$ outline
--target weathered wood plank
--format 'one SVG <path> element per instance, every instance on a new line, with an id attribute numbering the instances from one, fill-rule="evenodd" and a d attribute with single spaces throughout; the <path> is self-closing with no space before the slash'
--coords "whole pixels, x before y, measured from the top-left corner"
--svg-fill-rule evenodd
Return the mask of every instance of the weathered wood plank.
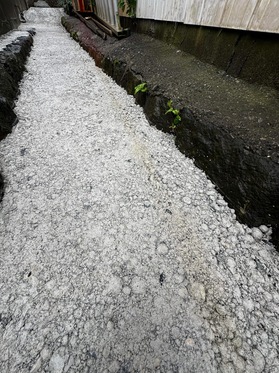
<path id="1" fill-rule="evenodd" d="M 138 0 L 137 9 L 137 17 L 142 18 L 178 22 L 182 22 L 186 24 L 202 25 L 207 26 L 249 30 L 263 31 L 279 33 L 279 0 Z"/>
<path id="2" fill-rule="evenodd" d="M 254 30 L 258 30 L 279 33 L 279 0 L 261 0 L 256 10 L 250 20 L 249 29 Z"/>
<path id="3" fill-rule="evenodd" d="M 206 0 L 187 0 L 189 1 L 185 1 L 184 7 L 183 22 L 187 24 L 200 24 L 201 22 L 202 13 L 205 1 Z"/>
<path id="4" fill-rule="evenodd" d="M 247 29 L 252 15 L 257 5 L 258 0 L 251 0 L 247 1 L 239 0 L 235 0 L 231 1 L 227 0 L 227 4 L 226 4 L 221 22 L 222 27 L 232 28 Z"/>

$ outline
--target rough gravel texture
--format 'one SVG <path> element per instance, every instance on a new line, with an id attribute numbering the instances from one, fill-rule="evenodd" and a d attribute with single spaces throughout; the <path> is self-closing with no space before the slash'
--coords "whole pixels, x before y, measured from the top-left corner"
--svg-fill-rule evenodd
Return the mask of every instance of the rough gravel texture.
<path id="1" fill-rule="evenodd" d="M 274 373 L 279 371 L 278 347 L 279 325 L 278 254 L 268 241 L 270 233 L 268 227 L 250 229 L 236 221 L 235 216 L 204 174 L 176 149 L 172 136 L 164 134 L 149 126 L 142 111 L 126 93 L 96 67 L 93 61 L 70 37 L 59 24 L 61 10 L 31 8 L 26 15 L 28 26 L 34 26 L 37 32 L 16 109 L 20 121 L 13 133 L 0 144 L 1 165 L 6 179 L 6 189 L 0 212 L 1 265 L 0 282 L 0 371 L 4 373 L 51 372 L 55 373 L 78 372 L 243 372 L 248 373 L 263 372 Z"/>
<path id="2" fill-rule="evenodd" d="M 24 36 L 26 37 L 29 36 L 29 32 L 26 31 L 14 30 L 0 36 L 0 51 L 2 51 L 5 47 L 13 42 L 18 38 Z"/>

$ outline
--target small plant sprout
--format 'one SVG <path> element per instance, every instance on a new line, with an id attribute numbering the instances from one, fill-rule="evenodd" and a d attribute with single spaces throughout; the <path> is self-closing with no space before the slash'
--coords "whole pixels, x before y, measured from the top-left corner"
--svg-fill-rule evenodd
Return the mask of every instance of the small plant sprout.
<path id="1" fill-rule="evenodd" d="M 169 114 L 169 113 L 173 114 L 174 118 L 172 124 L 170 125 L 170 129 L 174 130 L 181 121 L 180 111 L 179 110 L 174 108 L 172 102 L 172 100 L 169 100 L 167 104 L 168 105 L 168 109 L 165 114 Z"/>
<path id="2" fill-rule="evenodd" d="M 148 88 L 147 89 L 147 84 L 144 82 L 139 84 L 134 88 L 134 94 L 137 94 L 139 92 L 147 92 Z"/>

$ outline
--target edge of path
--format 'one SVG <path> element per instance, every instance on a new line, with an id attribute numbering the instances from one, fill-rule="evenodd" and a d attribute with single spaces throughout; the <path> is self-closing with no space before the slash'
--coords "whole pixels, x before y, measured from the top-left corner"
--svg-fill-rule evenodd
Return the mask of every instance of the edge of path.
<path id="1" fill-rule="evenodd" d="M 33 44 L 33 36 L 36 32 L 34 30 L 20 31 L 15 30 L 10 32 L 2 37 L 7 39 L 7 45 L 3 39 L 2 42 L 5 46 L 0 51 L 0 79 L 1 83 L 0 88 L 0 141 L 5 138 L 8 134 L 12 132 L 13 127 L 17 124 L 18 120 L 14 110 L 14 103 L 19 93 L 19 84 L 23 76 L 25 69 L 25 65 Z M 0 203 L 4 192 L 4 179 L 0 172 Z"/>
<path id="2" fill-rule="evenodd" d="M 236 213 L 238 220 L 250 226 L 269 225 L 273 227 L 273 243 L 279 249 L 279 96 L 276 90 L 266 87 L 247 83 L 231 77 L 214 67 L 200 61 L 189 54 L 180 51 L 175 47 L 154 39 L 148 36 L 134 33 L 129 37 L 121 40 L 110 38 L 104 41 L 92 32 L 79 20 L 74 17 L 66 16 L 62 18 L 62 24 L 70 34 L 95 60 L 97 66 L 110 76 L 130 94 L 134 94 L 134 88 L 140 83 L 144 82 L 148 88 L 147 92 L 141 92 L 136 95 L 136 100 L 143 108 L 149 122 L 160 130 L 173 133 L 178 149 L 187 156 L 194 159 L 196 165 L 203 170 L 214 183 Z M 172 114 L 166 114 L 169 99 L 173 101 L 173 108 L 180 110 L 181 122 L 174 129 L 170 128 L 174 118 Z"/>

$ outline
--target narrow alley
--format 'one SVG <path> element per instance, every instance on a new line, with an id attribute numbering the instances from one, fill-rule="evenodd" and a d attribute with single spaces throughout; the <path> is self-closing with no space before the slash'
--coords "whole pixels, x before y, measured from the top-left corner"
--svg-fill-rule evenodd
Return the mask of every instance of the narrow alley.
<path id="1" fill-rule="evenodd" d="M 30 8 L 25 15 L 27 21 L 20 29 L 35 28 L 34 46 L 29 57 L 15 110 L 20 121 L 11 134 L 0 143 L 1 168 L 5 181 L 5 192 L 0 211 L 1 270 L 0 275 L 0 372 L 5 373 L 50 372 L 54 373 L 87 372 L 155 372 L 204 373 L 259 372 L 274 373 L 279 371 L 279 266 L 278 253 L 269 241 L 270 231 L 268 227 L 250 228 L 237 222 L 235 215 L 204 173 L 176 149 L 172 135 L 165 134 L 150 126 L 141 109 L 129 95 L 95 65 L 94 61 L 70 36 L 60 24 L 62 9 Z"/>

